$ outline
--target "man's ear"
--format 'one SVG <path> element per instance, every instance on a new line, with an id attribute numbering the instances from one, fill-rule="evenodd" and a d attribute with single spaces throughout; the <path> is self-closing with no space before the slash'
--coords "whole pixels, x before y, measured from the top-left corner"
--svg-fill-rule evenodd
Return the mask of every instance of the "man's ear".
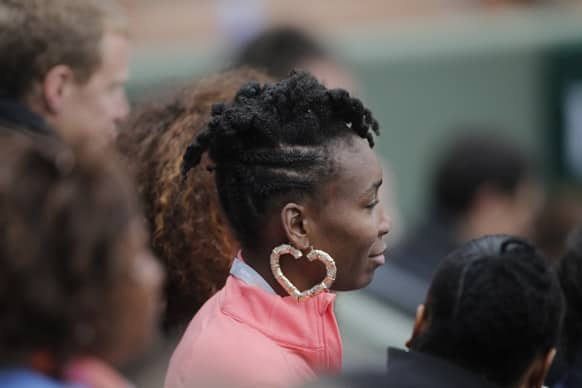
<path id="1" fill-rule="evenodd" d="M 71 86 L 75 81 L 74 75 L 72 69 L 65 65 L 57 65 L 47 72 L 41 85 L 43 100 L 45 107 L 49 113 L 54 114 L 61 111 L 64 101 L 68 94 Z"/>
<path id="2" fill-rule="evenodd" d="M 408 349 L 410 349 L 415 341 L 424 331 L 426 327 L 427 323 L 426 313 L 426 309 L 424 304 L 420 304 L 417 308 L 416 316 L 411 337 L 405 344 Z"/>
<path id="3" fill-rule="evenodd" d="M 542 357 L 537 357 L 526 371 L 526 375 L 523 381 L 524 381 L 523 388 L 541 388 L 544 386 L 544 382 L 551 366 L 556 354 L 556 349 L 552 348 Z"/>
<path id="4" fill-rule="evenodd" d="M 281 220 L 289 243 L 296 248 L 305 251 L 310 247 L 310 242 L 305 227 L 305 215 L 306 215 L 304 206 L 293 203 L 289 203 L 285 205 L 281 211 Z"/>

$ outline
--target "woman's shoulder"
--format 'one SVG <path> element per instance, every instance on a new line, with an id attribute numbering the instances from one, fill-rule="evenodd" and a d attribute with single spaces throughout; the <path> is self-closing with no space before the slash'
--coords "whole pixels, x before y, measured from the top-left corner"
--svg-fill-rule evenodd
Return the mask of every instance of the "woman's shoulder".
<path id="1" fill-rule="evenodd" d="M 194 341 L 181 343 L 171 359 L 166 380 L 166 387 L 178 388 L 201 383 L 218 382 L 231 383 L 237 386 L 267 386 L 271 387 L 286 386 L 294 382 L 308 380 L 313 372 L 305 362 L 296 360 L 283 348 L 266 336 L 241 323 L 227 317 L 216 321 L 212 325 L 198 335 Z"/>
<path id="2" fill-rule="evenodd" d="M 274 354 L 283 350 L 275 341 L 246 322 L 237 319 L 220 308 L 220 291 L 197 313 L 188 326 L 177 348 L 175 353 L 184 352 L 187 359 L 191 359 L 198 354 L 204 355 L 213 354 L 217 355 L 222 354 L 229 355 L 234 347 L 238 349 L 247 347 L 253 351 L 253 361 L 263 355 L 272 358 Z"/>
<path id="3" fill-rule="evenodd" d="M 303 359 L 297 359 L 286 350 L 267 338 L 241 330 L 238 336 L 227 336 L 231 340 L 225 339 L 214 342 L 206 337 L 192 347 L 189 355 L 184 354 L 178 359 L 172 358 L 166 379 L 166 388 L 184 388 L 190 386 L 201 386 L 201 384 L 215 383 L 219 384 L 210 386 L 267 387 L 282 387 L 293 386 L 312 379 L 316 376 L 313 371 Z"/>
<path id="4" fill-rule="evenodd" d="M 224 313 L 217 307 L 206 312 L 203 317 L 195 317 L 186 331 L 171 359 L 165 386 L 175 388 L 188 385 L 179 385 L 185 382 L 191 383 L 221 381 L 225 379 L 229 382 L 236 382 L 236 386 L 285 386 L 313 378 L 313 372 L 306 362 L 260 331 Z"/>

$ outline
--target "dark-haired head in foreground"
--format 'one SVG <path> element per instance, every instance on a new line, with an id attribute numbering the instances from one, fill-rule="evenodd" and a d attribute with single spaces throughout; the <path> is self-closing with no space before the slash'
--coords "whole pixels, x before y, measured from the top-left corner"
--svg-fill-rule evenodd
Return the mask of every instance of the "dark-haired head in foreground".
<path id="1" fill-rule="evenodd" d="M 269 263 L 270 253 L 275 246 L 288 243 L 305 252 L 312 247 L 328 252 L 336 261 L 338 273 L 334 288 L 340 291 L 364 287 L 372 280 L 374 270 L 382 263 L 385 246 L 381 238 L 389 232 L 390 222 L 378 200 L 378 190 L 382 182 L 382 170 L 372 150 L 374 133 L 378 133 L 378 123 L 360 101 L 341 89 L 328 90 L 307 73 L 294 73 L 287 79 L 274 85 L 251 82 L 238 91 L 233 103 L 216 105 L 207 127 L 188 148 L 184 157 L 184 175 L 199 163 L 204 152 L 208 152 L 214 173 L 220 201 L 229 222 L 242 247 L 245 260 L 258 271 L 279 294 L 287 295 L 271 274 Z M 308 289 L 323 279 L 323 268 L 303 260 L 293 261 L 282 262 L 287 277 L 301 289 Z"/>
<path id="2" fill-rule="evenodd" d="M 551 267 L 532 245 L 520 239 L 496 234 L 471 241 L 449 255 L 438 267 L 429 290 L 425 304 L 419 307 L 413 335 L 408 344 L 411 350 L 428 354 L 461 367 L 501 387 L 541 387 L 548 369 L 554 357 L 563 315 L 563 299 L 557 276 Z"/>
<path id="3" fill-rule="evenodd" d="M 238 70 L 212 76 L 188 86 L 164 102 L 145 106 L 131 119 L 130 124 L 119 136 L 118 145 L 135 175 L 146 218 L 152 232 L 151 246 L 166 267 L 168 274 L 166 285 L 166 307 L 164 325 L 167 330 L 175 329 L 188 323 L 196 311 L 213 295 L 224 286 L 233 259 L 237 252 L 238 246 L 221 211 L 213 175 L 208 173 L 204 165 L 197 166 L 183 181 L 181 172 L 183 152 L 194 137 L 198 135 L 210 117 L 212 104 L 232 101 L 239 88 L 250 80 L 267 81 L 267 77 L 261 73 L 249 70 Z"/>
<path id="4" fill-rule="evenodd" d="M 91 151 L 73 150 L 54 142 L 43 142 L 19 136 L 5 136 L 0 139 L 0 268 L 0 369 L 22 368 L 60 379 L 66 363 L 79 357 L 96 356 L 115 365 L 123 364 L 149 341 L 155 332 L 159 309 L 159 294 L 162 278 L 159 266 L 147 249 L 145 233 L 131 187 L 112 157 Z"/>

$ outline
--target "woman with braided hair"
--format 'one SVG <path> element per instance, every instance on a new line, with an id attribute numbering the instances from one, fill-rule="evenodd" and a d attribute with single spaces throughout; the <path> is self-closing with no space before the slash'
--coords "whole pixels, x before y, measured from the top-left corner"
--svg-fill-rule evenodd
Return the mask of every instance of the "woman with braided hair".
<path id="1" fill-rule="evenodd" d="M 303 73 L 292 73 L 290 77 L 274 85 L 251 82 L 240 89 L 232 103 L 215 105 L 208 125 L 188 148 L 184 156 L 183 174 L 187 177 L 193 167 L 199 164 L 204 153 L 208 153 L 221 205 L 231 228 L 241 247 L 224 288 L 211 298 L 193 318 L 171 360 L 165 384 L 167 388 L 189 387 L 218 380 L 237 386 L 288 386 L 313 379 L 317 373 L 340 371 L 342 359 L 341 342 L 333 310 L 334 296 L 328 290 L 347 291 L 364 287 L 372 280 L 375 269 L 383 264 L 385 245 L 382 239 L 390 230 L 390 222 L 378 200 L 378 191 L 382 183 L 382 169 L 373 151 L 374 133 L 378 134 L 378 123 L 360 101 L 341 89 L 328 90 L 310 75 Z"/>

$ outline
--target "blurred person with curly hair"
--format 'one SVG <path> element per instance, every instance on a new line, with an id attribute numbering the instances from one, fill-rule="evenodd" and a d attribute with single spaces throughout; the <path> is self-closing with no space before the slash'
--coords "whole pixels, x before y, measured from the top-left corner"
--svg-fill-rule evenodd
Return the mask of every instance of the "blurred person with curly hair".
<path id="1" fill-rule="evenodd" d="M 213 176 L 201 165 L 195 168 L 195 172 L 183 179 L 181 172 L 183 152 L 191 141 L 202 129 L 210 117 L 213 103 L 232 101 L 237 90 L 245 83 L 251 80 L 266 81 L 268 77 L 258 72 L 244 69 L 211 76 L 186 87 L 163 101 L 149 104 L 141 108 L 130 121 L 128 126 L 119 136 L 118 145 L 135 175 L 146 218 L 152 232 L 151 247 L 167 268 L 165 329 L 171 333 L 184 328 L 201 306 L 225 284 L 238 244 L 230 232 L 227 222 L 221 211 Z"/>
<path id="2" fill-rule="evenodd" d="M 62 387 L 69 383 L 79 383 L 83 386 L 105 388 L 127 387 L 128 383 L 108 365 L 119 368 L 144 349 L 155 333 L 159 314 L 162 271 L 147 247 L 147 240 L 133 190 L 115 160 L 86 147 L 72 148 L 51 140 L 33 139 L 19 134 L 0 138 L 0 273 L 0 387 Z"/>

